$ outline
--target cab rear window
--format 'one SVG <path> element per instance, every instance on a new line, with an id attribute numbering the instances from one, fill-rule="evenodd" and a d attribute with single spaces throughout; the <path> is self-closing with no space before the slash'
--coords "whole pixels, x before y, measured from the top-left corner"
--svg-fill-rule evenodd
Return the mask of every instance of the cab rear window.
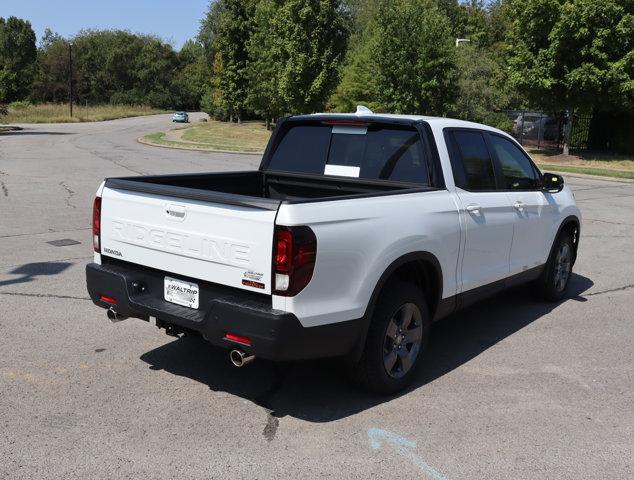
<path id="1" fill-rule="evenodd" d="M 416 129 L 371 124 L 367 125 L 300 125 L 291 126 L 285 131 L 270 159 L 268 169 L 296 173 L 357 177 L 364 179 L 395 181 L 430 185 L 426 150 L 419 133 Z"/>

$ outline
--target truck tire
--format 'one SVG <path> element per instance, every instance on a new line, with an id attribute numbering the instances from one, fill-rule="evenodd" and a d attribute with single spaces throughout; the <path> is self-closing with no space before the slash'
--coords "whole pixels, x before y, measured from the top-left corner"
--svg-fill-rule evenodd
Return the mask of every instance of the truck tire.
<path id="1" fill-rule="evenodd" d="M 364 347 L 360 360 L 349 366 L 349 373 L 354 383 L 367 390 L 383 394 L 390 394 L 405 388 L 414 379 L 421 364 L 421 360 L 427 347 L 430 327 L 430 316 L 425 298 L 421 290 L 411 283 L 399 282 L 390 285 L 382 292 L 377 304 L 368 330 Z"/>
<path id="2" fill-rule="evenodd" d="M 571 236 L 566 232 L 562 232 L 557 239 L 554 246 L 543 273 L 537 281 L 537 292 L 540 297 L 546 300 L 555 302 L 560 300 L 564 297 L 569 281 L 571 275 L 574 255 L 574 246 Z"/>

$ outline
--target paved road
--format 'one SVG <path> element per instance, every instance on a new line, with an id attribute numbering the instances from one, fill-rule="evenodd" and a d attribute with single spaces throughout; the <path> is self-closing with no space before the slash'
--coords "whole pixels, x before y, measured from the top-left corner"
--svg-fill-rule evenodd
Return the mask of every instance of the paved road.
<path id="1" fill-rule="evenodd" d="M 83 268 L 91 257 L 89 224 L 92 199 L 99 181 L 106 176 L 248 168 L 258 164 L 258 157 L 171 150 L 137 144 L 135 138 L 170 125 L 167 115 L 89 124 L 32 126 L 21 132 L 0 135 L 0 478 L 320 478 L 515 478 L 633 478 L 634 379 L 634 184 L 570 178 L 585 219 L 571 298 L 557 305 L 534 303 L 525 288 L 506 293 L 452 317 L 435 327 L 429 360 L 415 388 L 394 398 L 371 397 L 348 387 L 336 361 L 310 362 L 279 367 L 260 360 L 240 371 L 230 366 L 225 354 L 195 340 L 170 338 L 144 322 L 131 320 L 114 325 L 86 297 Z M 82 243 L 58 248 L 46 242 L 68 238 Z"/>

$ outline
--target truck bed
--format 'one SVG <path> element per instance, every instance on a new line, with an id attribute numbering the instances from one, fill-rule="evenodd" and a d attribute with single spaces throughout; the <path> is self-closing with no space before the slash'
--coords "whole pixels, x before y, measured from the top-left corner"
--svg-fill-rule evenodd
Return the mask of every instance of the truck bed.
<path id="1" fill-rule="evenodd" d="M 296 203 L 333 199 L 426 190 L 432 188 L 406 183 L 365 180 L 356 178 L 332 177 L 252 171 L 234 172 L 113 178 L 105 180 L 108 188 L 154 194 L 159 195 L 274 210 L 278 208 L 281 202 Z"/>

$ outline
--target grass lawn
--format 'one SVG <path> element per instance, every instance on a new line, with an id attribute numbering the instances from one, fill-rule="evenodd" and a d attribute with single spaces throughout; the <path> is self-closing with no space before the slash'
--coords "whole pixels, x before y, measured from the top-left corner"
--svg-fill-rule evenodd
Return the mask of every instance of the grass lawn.
<path id="1" fill-rule="evenodd" d="M 161 145 L 172 146 L 196 149 L 253 152 L 263 152 L 270 136 L 271 132 L 266 130 L 265 123 L 258 121 L 250 121 L 239 124 L 211 120 L 211 121 L 194 125 L 165 133 L 160 132 L 147 135 L 143 138 L 147 141 Z"/>
<path id="2" fill-rule="evenodd" d="M 621 170 L 608 169 L 592 167 L 563 166 L 560 164 L 547 164 L 536 162 L 542 171 L 547 170 L 551 170 L 560 172 L 577 173 L 609 177 L 630 179 L 634 179 L 634 170 L 629 171 Z"/>
<path id="3" fill-rule="evenodd" d="M 557 170 L 563 172 L 577 173 L 623 178 L 634 179 L 634 157 L 614 154 L 607 154 L 583 151 L 579 152 L 575 152 L 571 155 L 565 156 L 556 151 L 529 148 L 528 150 L 531 156 L 542 169 L 546 169 Z"/>
<path id="4" fill-rule="evenodd" d="M 6 124 L 19 123 L 62 123 L 77 122 L 100 121 L 128 117 L 154 114 L 161 113 L 166 113 L 166 111 L 140 105 L 111 105 L 89 106 L 73 105 L 73 117 L 69 117 L 69 108 L 68 104 L 56 104 L 48 103 L 44 104 L 25 105 L 19 104 L 16 106 L 9 105 L 8 110 L 8 115 L 0 117 L 0 123 Z"/>

